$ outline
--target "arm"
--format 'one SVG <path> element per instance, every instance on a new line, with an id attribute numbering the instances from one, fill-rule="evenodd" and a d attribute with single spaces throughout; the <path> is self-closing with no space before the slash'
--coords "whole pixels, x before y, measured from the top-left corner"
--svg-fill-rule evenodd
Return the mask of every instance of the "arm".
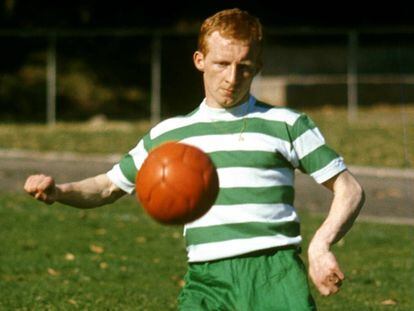
<path id="1" fill-rule="evenodd" d="M 38 200 L 50 204 L 58 202 L 75 207 L 84 209 L 96 207 L 114 202 L 125 194 L 125 192 L 112 183 L 105 174 L 102 174 L 97 176 L 85 179 L 80 181 L 56 185 L 54 180 L 52 177 L 43 175 L 31 175 L 26 181 L 24 188 L 26 192 L 33 196 Z"/>
<path id="2" fill-rule="evenodd" d="M 328 216 L 316 232 L 310 243 L 308 251 L 309 265 L 309 274 L 312 280 L 322 295 L 330 295 L 338 291 L 344 276 L 334 255 L 330 250 L 330 247 L 344 236 L 352 226 L 364 202 L 364 193 L 362 187 L 348 171 L 344 171 L 322 184 L 333 192 L 334 196 Z"/>

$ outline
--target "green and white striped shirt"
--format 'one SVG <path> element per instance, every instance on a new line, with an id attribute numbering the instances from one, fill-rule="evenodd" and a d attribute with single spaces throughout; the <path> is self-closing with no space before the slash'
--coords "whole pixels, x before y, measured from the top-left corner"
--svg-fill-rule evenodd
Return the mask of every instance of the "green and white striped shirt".
<path id="1" fill-rule="evenodd" d="M 209 155 L 217 168 L 219 179 L 220 190 L 216 202 L 206 215 L 184 227 L 189 262 L 200 262 L 232 257 L 258 250 L 287 245 L 298 245 L 301 241 L 299 219 L 293 206 L 294 198 L 294 170 L 298 169 L 312 176 L 319 184 L 347 169 L 341 157 L 326 145 L 323 136 L 309 117 L 286 108 L 274 107 L 258 101 L 251 95 L 249 100 L 241 105 L 230 109 L 220 109 L 208 107 L 204 100 L 197 109 L 188 115 L 165 120 L 156 126 L 118 163 L 107 174 L 111 181 L 128 193 L 133 193 L 135 189 L 134 183 L 136 174 L 149 152 L 154 148 L 167 141 L 178 141 L 198 147 Z"/>

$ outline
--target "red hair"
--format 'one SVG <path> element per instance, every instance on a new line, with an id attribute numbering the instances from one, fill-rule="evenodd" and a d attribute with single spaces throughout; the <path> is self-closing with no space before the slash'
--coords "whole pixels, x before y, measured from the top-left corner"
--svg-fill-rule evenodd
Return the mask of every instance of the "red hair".
<path id="1" fill-rule="evenodd" d="M 259 20 L 245 11 L 235 8 L 221 11 L 206 19 L 203 23 L 201 27 L 198 39 L 198 50 L 205 55 L 208 53 L 207 39 L 214 31 L 219 31 L 220 35 L 226 38 L 233 39 L 251 44 L 256 44 L 261 52 L 263 41 L 263 35 L 262 26 Z"/>

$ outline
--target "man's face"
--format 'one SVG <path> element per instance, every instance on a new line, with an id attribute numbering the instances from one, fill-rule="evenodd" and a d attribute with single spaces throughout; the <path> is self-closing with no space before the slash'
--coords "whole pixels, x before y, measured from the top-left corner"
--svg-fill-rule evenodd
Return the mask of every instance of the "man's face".
<path id="1" fill-rule="evenodd" d="M 203 72 L 203 77 L 207 103 L 210 107 L 219 108 L 228 108 L 239 105 L 248 99 L 250 87 L 255 74 L 259 71 L 260 67 L 258 61 L 258 46 L 240 41 L 224 38 L 216 31 L 211 34 L 207 39 L 207 47 L 208 51 L 205 55 L 199 51 L 195 52 L 194 57 L 194 62 L 197 69 Z"/>

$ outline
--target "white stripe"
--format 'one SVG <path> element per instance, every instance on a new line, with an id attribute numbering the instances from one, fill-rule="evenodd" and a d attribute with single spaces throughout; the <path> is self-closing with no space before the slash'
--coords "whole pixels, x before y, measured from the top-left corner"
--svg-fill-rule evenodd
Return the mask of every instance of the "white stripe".
<path id="1" fill-rule="evenodd" d="M 247 118 L 258 118 L 266 120 L 284 122 L 291 126 L 294 124 L 301 115 L 298 113 L 286 108 L 276 107 L 267 107 L 259 106 L 255 105 L 256 99 L 252 96 L 250 96 L 248 106 L 244 104 L 226 111 L 225 109 L 216 109 L 206 106 L 205 101 L 200 105 L 200 113 L 198 117 L 204 122 L 219 121 L 232 121 L 240 119 L 247 115 Z"/>
<path id="2" fill-rule="evenodd" d="M 201 104 L 199 110 L 192 115 L 188 116 L 183 116 L 171 118 L 163 121 L 154 127 L 150 132 L 151 140 L 169 131 L 201 122 L 209 123 L 215 121 L 233 121 L 242 119 L 247 112 L 247 118 L 260 118 L 266 120 L 284 122 L 291 126 L 294 124 L 301 115 L 298 113 L 288 109 L 279 107 L 271 108 L 264 108 L 260 106 L 255 106 L 256 99 L 252 96 L 249 99 L 248 107 L 236 107 L 232 109 L 237 113 L 231 113 L 231 109 L 226 111 L 225 109 L 216 109 L 206 106 L 205 99 Z"/>
<path id="3" fill-rule="evenodd" d="M 200 105 L 199 113 L 198 117 L 200 117 L 200 121 L 209 123 L 215 121 L 231 121 L 238 120 L 244 118 L 247 114 L 251 112 L 256 100 L 253 96 L 249 96 L 249 100 L 235 107 L 229 108 L 228 109 L 222 108 L 214 108 L 208 106 L 205 98 Z"/>
<path id="4" fill-rule="evenodd" d="M 346 166 L 344 162 L 342 157 L 340 157 L 333 160 L 327 165 L 323 168 L 311 174 L 311 175 L 315 180 L 316 182 L 321 183 L 322 183 L 328 180 L 339 173 L 345 170 Z"/>
<path id="5" fill-rule="evenodd" d="M 234 205 L 216 205 L 211 208 L 207 214 L 193 222 L 185 225 L 185 229 L 218 225 L 225 224 L 251 222 L 267 222 L 272 223 L 292 221 L 299 221 L 298 216 L 294 208 L 287 204 L 236 204 Z"/>
<path id="6" fill-rule="evenodd" d="M 129 152 L 129 153 L 132 157 L 135 165 L 138 170 L 141 168 L 142 164 L 148 155 L 148 153 L 145 149 L 143 140 L 140 140 L 140 141 L 136 147 Z"/>
<path id="7" fill-rule="evenodd" d="M 296 139 L 293 143 L 293 145 L 296 151 L 299 158 L 300 159 L 304 158 L 307 155 L 319 147 L 325 144 L 325 141 L 319 130 L 316 128 L 308 130 Z"/>
<path id="8" fill-rule="evenodd" d="M 284 122 L 291 126 L 295 125 L 294 124 L 301 115 L 301 114 L 298 113 L 285 108 L 279 108 L 277 107 L 269 109 L 267 108 L 263 108 L 259 106 L 255 106 L 255 108 L 253 112 L 248 115 L 248 118 L 260 118 L 265 120 L 274 121 Z"/>
<path id="9" fill-rule="evenodd" d="M 187 246 L 188 256 L 188 262 L 200 262 L 227 258 L 236 256 L 259 250 L 263 250 L 268 248 L 285 246 L 288 245 L 299 245 L 302 240 L 300 236 L 291 238 L 280 235 L 274 235 L 276 236 L 258 237 L 246 239 L 241 239 L 194 245 Z"/>
<path id="10" fill-rule="evenodd" d="M 261 169 L 246 167 L 231 167 L 227 168 L 221 168 L 217 170 L 219 179 L 220 188 L 247 187 L 267 187 L 287 185 L 292 186 L 294 181 L 294 175 L 292 170 L 287 168 L 269 169 Z"/>
<path id="11" fill-rule="evenodd" d="M 193 115 L 189 117 L 176 117 L 165 120 L 160 123 L 153 128 L 150 132 L 150 139 L 154 139 L 163 134 L 169 131 L 190 125 L 201 122 L 197 115 L 199 113 L 197 112 Z"/>
<path id="12" fill-rule="evenodd" d="M 187 117 L 176 117 L 168 119 L 162 122 L 157 125 L 150 131 L 150 136 L 152 140 L 163 134 L 176 129 L 188 126 L 195 124 L 206 123 L 212 123 L 218 121 L 233 121 L 243 119 L 243 115 L 237 114 L 233 114 L 225 109 L 217 109 L 206 106 L 204 100 L 198 111 L 191 115 Z"/>
<path id="13" fill-rule="evenodd" d="M 258 133 L 242 133 L 242 138 L 241 140 L 239 132 L 234 134 L 210 135 L 188 137 L 180 141 L 197 147 L 208 153 L 218 151 L 262 151 L 273 152 L 278 151 L 286 153 L 289 153 L 290 143 L 281 139 L 264 134 Z"/>
<path id="14" fill-rule="evenodd" d="M 121 189 L 130 194 L 132 194 L 133 193 L 135 189 L 135 185 L 128 180 L 123 174 L 120 168 L 119 164 L 115 164 L 112 169 L 106 173 L 106 174 L 111 181 Z"/>

